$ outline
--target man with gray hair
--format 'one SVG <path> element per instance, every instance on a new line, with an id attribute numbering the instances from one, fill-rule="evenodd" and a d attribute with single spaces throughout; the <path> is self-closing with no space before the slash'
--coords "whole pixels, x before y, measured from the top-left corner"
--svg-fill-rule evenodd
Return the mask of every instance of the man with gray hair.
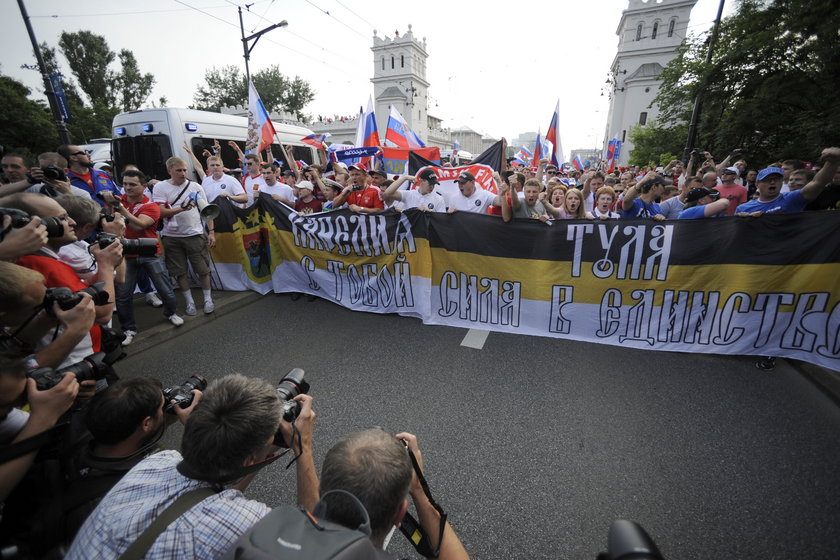
<path id="1" fill-rule="evenodd" d="M 173 410 L 180 416 L 187 416 L 180 452 L 162 451 L 143 460 L 117 483 L 85 522 L 66 556 L 68 560 L 89 558 L 93 550 L 98 558 L 119 558 L 180 497 L 196 489 L 207 489 L 209 494 L 163 527 L 154 537 L 144 557 L 160 559 L 203 559 L 220 557 L 239 537 L 271 510 L 267 505 L 246 498 L 242 493 L 260 469 L 278 457 L 277 436 L 281 436 L 296 455 L 298 503 L 311 510 L 318 499 L 318 482 L 312 454 L 312 435 L 315 416 L 310 395 L 299 395 L 293 399 L 300 404 L 300 413 L 293 425 L 283 420 L 283 404 L 275 388 L 267 381 L 235 374 L 212 382 L 202 396 L 198 391 L 192 405 L 186 409 L 175 406 Z"/>
<path id="2" fill-rule="evenodd" d="M 412 498 L 421 525 L 429 540 L 432 551 L 439 547 L 439 560 L 462 560 L 470 558 L 449 523 L 445 524 L 443 538 L 439 540 L 441 516 L 424 491 L 408 454 L 408 449 L 413 453 L 421 472 L 423 463 L 416 436 L 406 432 L 392 435 L 381 429 L 371 429 L 352 434 L 342 439 L 329 450 L 323 464 L 320 487 L 321 496 L 331 490 L 343 490 L 351 493 L 365 506 L 371 521 L 371 540 L 377 548 L 381 548 L 389 532 L 404 519 L 408 506 L 408 495 Z M 326 519 L 348 527 L 359 526 L 359 514 L 347 497 L 340 494 L 331 494 L 325 498 L 327 505 Z"/>

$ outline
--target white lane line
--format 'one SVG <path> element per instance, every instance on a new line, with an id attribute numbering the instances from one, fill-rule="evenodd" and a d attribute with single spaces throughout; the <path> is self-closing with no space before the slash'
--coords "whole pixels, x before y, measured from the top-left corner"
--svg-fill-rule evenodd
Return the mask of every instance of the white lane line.
<path id="1" fill-rule="evenodd" d="M 461 346 L 463 346 L 481 350 L 483 347 L 489 334 L 489 330 L 469 329 L 461 343 Z"/>

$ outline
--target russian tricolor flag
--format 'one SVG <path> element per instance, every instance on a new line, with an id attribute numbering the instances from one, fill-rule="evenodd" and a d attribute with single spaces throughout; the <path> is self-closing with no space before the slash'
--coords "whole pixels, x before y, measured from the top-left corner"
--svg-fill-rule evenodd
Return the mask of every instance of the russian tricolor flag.
<path id="1" fill-rule="evenodd" d="M 536 142 L 531 161 L 531 167 L 538 168 L 539 160 L 543 158 L 542 152 L 543 144 L 541 140 L 541 135 L 538 131 Z"/>
<path id="2" fill-rule="evenodd" d="M 357 130 L 356 147 L 380 147 L 381 145 L 376 122 L 374 109 L 372 100 L 372 96 L 369 96 L 367 110 L 362 112 L 360 116 L 360 122 Z M 363 157 L 360 162 L 369 167 L 370 157 Z"/>
<path id="3" fill-rule="evenodd" d="M 385 140 L 391 142 L 400 148 L 415 149 L 423 148 L 426 146 L 419 137 L 409 128 L 404 118 L 395 106 L 390 106 L 390 111 L 386 133 Z"/>
<path id="4" fill-rule="evenodd" d="M 276 133 L 267 111 L 260 97 L 255 88 L 253 83 L 249 81 L 249 110 L 248 135 L 246 141 L 245 154 L 258 153 L 270 146 Z"/>
<path id="5" fill-rule="evenodd" d="M 616 133 L 613 139 L 610 140 L 607 147 L 607 152 L 606 156 L 607 164 L 607 172 L 610 173 L 614 171 L 615 167 L 615 162 L 618 155 L 616 150 L 620 150 L 619 145 L 618 133 Z"/>
<path id="6" fill-rule="evenodd" d="M 583 170 L 584 172 L 584 165 L 579 155 L 573 159 L 572 163 L 577 170 L 582 172 Z"/>
<path id="7" fill-rule="evenodd" d="M 564 163 L 564 156 L 558 130 L 559 126 L 559 99 L 558 99 L 554 113 L 550 122 L 548 130 L 545 139 L 552 143 L 550 162 L 559 168 L 562 163 Z"/>

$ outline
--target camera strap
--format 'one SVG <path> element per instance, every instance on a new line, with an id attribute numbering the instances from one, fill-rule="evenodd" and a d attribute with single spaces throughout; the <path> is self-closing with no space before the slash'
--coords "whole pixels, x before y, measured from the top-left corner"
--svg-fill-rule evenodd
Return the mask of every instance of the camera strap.
<path id="1" fill-rule="evenodd" d="M 405 516 L 400 524 L 400 530 L 414 547 L 418 553 L 425 557 L 438 558 L 446 524 L 447 515 L 432 497 L 430 489 L 417 460 L 410 448 L 407 448 L 408 454 L 410 458 L 414 469 L 425 495 L 430 503 L 439 514 L 440 519 L 439 535 L 436 548 L 432 548 L 429 538 L 420 524 L 410 513 L 406 512 Z"/>
<path id="2" fill-rule="evenodd" d="M 65 427 L 69 425 L 69 422 L 63 422 L 52 427 L 40 433 L 23 440 L 11 444 L 0 449 L 0 465 L 21 457 L 39 449 L 47 445 L 58 441 L 63 433 Z"/>

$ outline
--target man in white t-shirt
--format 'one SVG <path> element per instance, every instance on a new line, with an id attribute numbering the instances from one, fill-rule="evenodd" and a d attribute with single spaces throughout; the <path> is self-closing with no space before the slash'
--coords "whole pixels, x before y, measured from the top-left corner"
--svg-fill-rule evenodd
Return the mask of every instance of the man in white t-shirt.
<path id="1" fill-rule="evenodd" d="M 200 281 L 204 302 L 203 308 L 206 315 L 216 310 L 211 296 L 210 263 L 209 247 L 215 246 L 214 224 L 212 220 L 207 221 L 207 234 L 201 220 L 196 201 L 197 197 L 207 200 L 206 193 L 200 185 L 187 179 L 187 164 L 182 158 L 172 157 L 166 161 L 167 170 L 170 176 L 170 180 L 157 183 L 154 188 L 153 201 L 161 206 L 161 217 L 164 221 L 164 227 L 161 233 L 161 240 L 164 247 L 166 266 L 171 276 L 175 277 L 186 302 L 186 315 L 193 315 L 197 313 L 195 303 L 190 291 L 187 262 L 191 264 Z"/>
<path id="2" fill-rule="evenodd" d="M 456 211 L 463 211 L 477 213 L 486 213 L 490 205 L 502 206 L 502 197 L 494 194 L 476 185 L 474 175 L 467 171 L 462 171 L 456 180 L 459 186 L 459 191 L 450 197 L 448 212 L 452 213 Z"/>
<path id="3" fill-rule="evenodd" d="M 212 203 L 218 198 L 228 198 L 231 202 L 242 204 L 247 203 L 247 196 L 241 183 L 231 176 L 224 173 L 224 168 L 222 160 L 219 156 L 212 156 L 207 159 L 207 165 L 211 174 L 204 177 L 201 185 L 208 197 L 208 201 Z"/>
<path id="4" fill-rule="evenodd" d="M 414 177 L 407 175 L 402 175 L 385 190 L 382 196 L 385 203 L 389 204 L 396 201 L 401 201 L 404 209 L 417 208 L 422 211 L 445 212 L 446 208 L 442 195 L 434 190 L 435 185 L 439 184 L 437 176 L 433 169 L 426 169 L 415 178 L 419 182 L 415 190 L 398 190 L 407 181 L 415 181 Z"/>
<path id="5" fill-rule="evenodd" d="M 260 187 L 265 185 L 265 181 L 260 170 L 261 161 L 259 156 L 254 154 L 249 154 L 245 156 L 245 162 L 247 173 L 244 182 L 244 187 L 247 197 L 246 207 L 254 203 L 255 194 L 259 192 Z"/>
<path id="6" fill-rule="evenodd" d="M 278 169 L 277 164 L 271 163 L 262 164 L 261 171 L 264 184 L 259 187 L 259 192 L 263 192 L 268 194 L 275 200 L 293 208 L 296 198 L 292 189 L 289 185 L 277 181 Z"/>

